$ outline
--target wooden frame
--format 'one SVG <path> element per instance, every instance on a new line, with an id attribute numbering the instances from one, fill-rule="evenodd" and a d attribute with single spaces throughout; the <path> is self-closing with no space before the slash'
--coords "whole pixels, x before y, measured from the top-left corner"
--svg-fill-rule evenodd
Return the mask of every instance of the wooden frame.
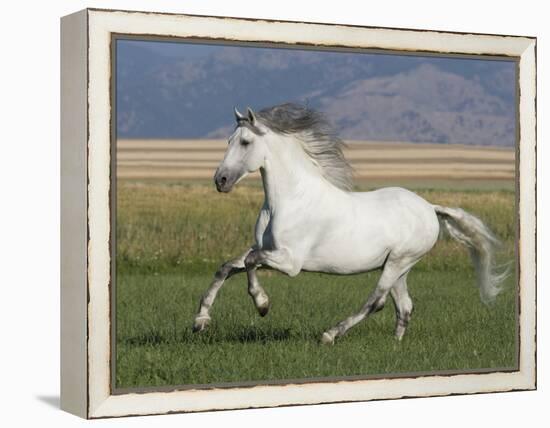
<path id="1" fill-rule="evenodd" d="M 61 31 L 62 68 L 61 239 L 61 376 L 61 405 L 64 410 L 86 418 L 91 418 L 321 403 L 535 389 L 536 382 L 536 39 L 529 37 L 486 35 L 272 21 L 88 9 L 62 18 Z M 513 57 L 519 59 L 519 124 L 518 175 L 520 233 L 519 246 L 520 333 L 519 370 L 512 372 L 358 380 L 277 385 L 261 385 L 233 388 L 191 389 L 161 392 L 114 394 L 111 385 L 111 292 L 111 218 L 110 214 L 111 182 L 111 125 L 112 95 L 110 89 L 112 38 L 114 34 L 157 36 L 163 38 L 209 39 L 216 41 L 255 42 L 322 47 L 359 48 L 380 51 L 419 52 L 439 54 L 490 55 Z"/>

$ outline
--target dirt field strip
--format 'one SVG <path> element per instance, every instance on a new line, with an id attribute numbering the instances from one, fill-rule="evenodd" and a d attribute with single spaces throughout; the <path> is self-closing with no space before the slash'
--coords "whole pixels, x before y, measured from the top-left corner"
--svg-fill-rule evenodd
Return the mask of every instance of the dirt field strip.
<path id="1" fill-rule="evenodd" d="M 513 180 L 515 173 L 515 151 L 511 148 L 436 144 L 350 141 L 345 151 L 347 158 L 355 169 L 355 177 L 360 180 L 366 178 L 403 178 L 464 179 L 472 179 Z M 228 143 L 222 140 L 118 140 L 117 145 L 117 177 L 123 179 L 198 179 L 211 178 L 223 155 Z"/>

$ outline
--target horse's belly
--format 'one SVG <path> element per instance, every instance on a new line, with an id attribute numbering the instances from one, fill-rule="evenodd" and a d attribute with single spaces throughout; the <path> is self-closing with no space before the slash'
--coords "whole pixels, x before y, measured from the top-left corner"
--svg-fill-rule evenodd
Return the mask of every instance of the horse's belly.
<path id="1" fill-rule="evenodd" d="M 388 255 L 389 250 L 383 247 L 372 248 L 362 248 L 355 251 L 351 248 L 349 243 L 344 247 L 333 245 L 321 246 L 312 250 L 310 256 L 304 263 L 303 270 L 310 271 L 331 273 L 344 274 L 350 274 L 370 271 L 381 267 L 384 263 Z"/>

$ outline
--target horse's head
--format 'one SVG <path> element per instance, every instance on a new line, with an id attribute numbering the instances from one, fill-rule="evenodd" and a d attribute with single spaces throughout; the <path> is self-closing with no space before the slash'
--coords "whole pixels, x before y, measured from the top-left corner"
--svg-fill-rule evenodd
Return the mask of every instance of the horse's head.
<path id="1" fill-rule="evenodd" d="M 228 146 L 224 158 L 220 164 L 214 176 L 214 180 L 216 187 L 219 192 L 227 192 L 231 191 L 234 185 L 251 172 L 255 172 L 263 166 L 267 149 L 265 140 L 263 136 L 267 131 L 266 127 L 259 123 L 253 111 L 249 107 L 246 115 L 243 115 L 235 108 L 235 117 L 238 125 L 228 141 Z"/>

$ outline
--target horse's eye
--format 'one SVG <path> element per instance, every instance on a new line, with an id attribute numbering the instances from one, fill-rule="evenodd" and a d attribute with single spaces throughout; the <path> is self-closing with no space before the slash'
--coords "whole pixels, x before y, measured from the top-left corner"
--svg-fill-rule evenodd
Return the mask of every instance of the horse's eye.
<path id="1" fill-rule="evenodd" d="M 245 139 L 241 139 L 241 145 L 246 146 L 248 146 L 250 143 L 250 141 Z"/>

